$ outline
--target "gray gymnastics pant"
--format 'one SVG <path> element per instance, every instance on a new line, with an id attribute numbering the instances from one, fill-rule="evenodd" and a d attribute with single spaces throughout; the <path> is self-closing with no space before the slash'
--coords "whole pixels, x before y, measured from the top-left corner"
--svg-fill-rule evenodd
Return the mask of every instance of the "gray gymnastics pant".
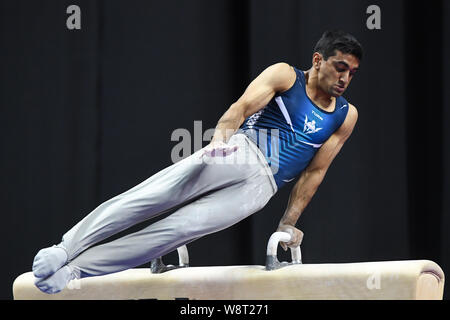
<path id="1" fill-rule="evenodd" d="M 225 157 L 200 157 L 203 149 L 155 174 L 131 189 L 101 204 L 64 235 L 60 246 L 65 248 L 69 256 L 69 264 L 80 277 L 101 275 L 121 271 L 141 265 L 166 254 L 181 246 L 208 234 L 225 229 L 263 208 L 278 189 L 273 175 L 263 155 L 256 145 L 243 134 L 237 133 L 228 140 L 231 145 L 238 144 L 239 150 Z M 139 231 L 109 242 L 93 246 L 99 242 L 136 224 L 156 216 L 179 205 L 175 212 Z"/>

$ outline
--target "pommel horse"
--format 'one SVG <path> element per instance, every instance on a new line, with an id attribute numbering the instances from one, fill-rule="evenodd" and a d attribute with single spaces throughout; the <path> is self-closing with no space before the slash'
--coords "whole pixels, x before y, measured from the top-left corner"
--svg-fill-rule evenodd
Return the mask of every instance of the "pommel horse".
<path id="1" fill-rule="evenodd" d="M 203 300 L 439 300 L 443 298 L 444 284 L 444 272 L 435 262 L 428 260 L 413 260 L 326 264 L 303 264 L 300 247 L 291 249 L 292 262 L 280 262 L 277 257 L 277 248 L 280 241 L 286 242 L 290 240 L 290 234 L 283 232 L 274 232 L 268 242 L 266 254 L 266 265 L 190 267 L 188 251 L 185 245 L 178 248 L 179 265 L 165 265 L 161 257 L 151 261 L 150 268 L 136 268 L 101 276 L 72 280 L 66 289 L 56 294 L 45 294 L 35 287 L 32 271 L 22 274 L 16 278 L 13 284 L 13 295 L 15 300 L 123 300 L 150 299 L 167 300 L 180 299 Z"/>

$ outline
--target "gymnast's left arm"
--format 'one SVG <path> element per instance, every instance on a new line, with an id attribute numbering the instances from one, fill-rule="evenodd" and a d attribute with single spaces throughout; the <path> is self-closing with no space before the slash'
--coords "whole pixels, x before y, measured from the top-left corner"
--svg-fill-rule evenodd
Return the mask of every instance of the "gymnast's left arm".
<path id="1" fill-rule="evenodd" d="M 277 231 L 287 232 L 291 234 L 291 241 L 284 243 L 280 241 L 280 244 L 285 251 L 287 247 L 294 248 L 301 244 L 303 233 L 298 229 L 295 226 L 301 214 L 312 198 L 323 180 L 328 169 L 334 159 L 341 149 L 345 142 L 350 136 L 357 121 L 358 115 L 357 110 L 353 105 L 349 104 L 349 109 L 345 120 L 339 129 L 329 137 L 329 139 L 324 143 L 311 161 L 307 168 L 302 172 L 299 179 L 292 189 L 285 212 L 280 221 Z"/>

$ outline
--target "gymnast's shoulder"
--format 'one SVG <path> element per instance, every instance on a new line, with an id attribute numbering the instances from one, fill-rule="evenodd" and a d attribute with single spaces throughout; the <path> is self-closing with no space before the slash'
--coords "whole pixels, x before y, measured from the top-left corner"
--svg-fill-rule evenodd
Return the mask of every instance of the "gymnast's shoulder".
<path id="1" fill-rule="evenodd" d="M 358 111 L 354 104 L 348 103 L 348 105 L 349 109 L 347 115 L 347 119 L 348 117 L 353 118 L 355 118 L 356 121 L 358 117 Z"/>
<path id="2" fill-rule="evenodd" d="M 352 104 L 348 102 L 348 106 L 349 110 L 348 111 L 345 119 L 338 131 L 343 137 L 348 138 L 352 132 L 355 126 L 358 119 L 358 112 L 356 107 Z"/>

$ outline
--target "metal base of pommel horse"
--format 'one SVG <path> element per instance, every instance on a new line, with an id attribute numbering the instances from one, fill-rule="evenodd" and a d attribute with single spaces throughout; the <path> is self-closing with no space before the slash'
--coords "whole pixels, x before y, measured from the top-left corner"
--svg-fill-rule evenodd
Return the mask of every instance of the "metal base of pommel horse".
<path id="1" fill-rule="evenodd" d="M 445 279 L 442 269 L 431 260 L 416 260 L 323 264 L 302 264 L 300 246 L 291 250 L 292 262 L 279 262 L 277 256 L 277 248 L 280 241 L 286 242 L 290 241 L 290 234 L 276 231 L 269 239 L 266 253 L 266 265 L 190 267 L 187 246 L 182 246 L 177 249 L 179 257 L 179 266 L 164 265 L 161 257 L 152 261 L 150 268 L 136 268 L 103 276 L 84 278 L 75 282 L 57 294 L 45 294 L 35 287 L 32 271 L 25 273 L 16 278 L 13 285 L 13 295 L 16 300 L 124 300 L 149 299 L 169 300 L 178 299 L 203 300 L 417 300 L 442 299 Z"/>

